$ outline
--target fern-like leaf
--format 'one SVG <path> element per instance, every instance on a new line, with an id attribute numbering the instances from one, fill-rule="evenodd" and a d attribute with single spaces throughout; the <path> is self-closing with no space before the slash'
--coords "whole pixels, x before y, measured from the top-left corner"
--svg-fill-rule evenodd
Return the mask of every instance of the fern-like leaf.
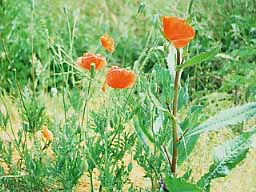
<path id="1" fill-rule="evenodd" d="M 246 157 L 246 155 L 252 144 L 252 140 L 255 136 L 256 130 L 253 131 L 244 133 L 232 140 L 230 140 L 223 144 L 217 147 L 214 152 L 214 162 L 210 167 L 208 173 L 201 177 L 202 178 L 198 181 L 198 185 L 207 191 L 210 191 L 210 183 L 212 179 L 220 177 L 224 177 L 228 175 L 233 168 Z"/>
<path id="2" fill-rule="evenodd" d="M 190 136 L 199 134 L 203 132 L 213 131 L 223 127 L 225 127 L 230 125 L 234 125 L 243 121 L 247 120 L 256 116 L 256 102 L 252 102 L 254 103 L 243 104 L 245 105 L 238 106 L 222 111 L 213 117 L 209 119 L 193 129 L 187 132 L 186 136 Z"/>

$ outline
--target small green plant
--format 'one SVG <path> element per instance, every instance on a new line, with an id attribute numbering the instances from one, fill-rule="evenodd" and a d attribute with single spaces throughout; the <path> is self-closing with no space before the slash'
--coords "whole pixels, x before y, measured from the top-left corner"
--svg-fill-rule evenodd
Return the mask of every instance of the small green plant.
<path id="1" fill-rule="evenodd" d="M 140 154 L 147 153 L 146 159 L 138 158 L 136 159 L 144 168 L 147 172 L 151 172 L 150 176 L 151 180 L 156 181 L 156 178 L 160 179 L 164 175 L 162 186 L 162 190 L 175 192 L 186 191 L 210 191 L 210 184 L 212 179 L 228 175 L 231 169 L 235 168 L 237 164 L 243 160 L 251 146 L 252 139 L 255 135 L 255 128 L 247 132 L 244 132 L 239 136 L 217 147 L 214 153 L 214 162 L 210 167 L 208 173 L 202 176 L 196 184 L 189 183 L 190 169 L 183 177 L 178 177 L 177 172 L 177 166 L 179 166 L 184 162 L 195 147 L 200 134 L 212 131 L 217 131 L 221 128 L 240 123 L 256 116 L 256 103 L 250 103 L 224 110 L 204 122 L 200 122 L 200 115 L 202 112 L 202 106 L 190 106 L 188 102 L 188 80 L 183 87 L 180 83 L 180 78 L 182 71 L 189 67 L 192 67 L 204 61 L 211 59 L 219 52 L 219 47 L 190 58 L 188 56 L 188 52 L 182 49 L 193 37 L 193 30 L 183 20 L 173 17 L 163 17 L 163 27 L 165 37 L 172 43 L 169 46 L 169 54 L 167 58 L 167 65 L 155 66 L 152 72 L 145 81 L 147 89 L 146 93 L 141 102 L 141 108 L 146 110 L 140 112 L 134 122 L 135 129 L 141 145 L 145 145 L 143 152 Z M 168 170 L 161 173 L 161 166 L 158 168 L 159 174 L 153 174 L 155 166 L 162 157 L 152 159 L 152 154 L 155 157 L 156 150 L 163 154 L 161 156 L 165 157 Z M 189 33 L 183 32 L 178 32 L 181 28 Z M 154 166 L 148 171 L 148 164 Z M 152 190 L 155 185 L 152 181 Z M 168 135 L 168 130 L 173 133 Z M 159 140 L 162 136 L 163 140 Z M 144 161 L 144 165 L 140 162 Z M 139 151 L 142 149 L 138 147 Z"/>

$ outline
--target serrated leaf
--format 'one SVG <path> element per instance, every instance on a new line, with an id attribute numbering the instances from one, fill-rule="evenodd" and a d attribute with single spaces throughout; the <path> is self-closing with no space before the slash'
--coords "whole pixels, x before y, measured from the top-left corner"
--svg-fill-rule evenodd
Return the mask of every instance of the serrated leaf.
<path id="1" fill-rule="evenodd" d="M 209 51 L 210 52 L 206 52 L 200 53 L 200 54 L 193 57 L 187 61 L 182 64 L 178 66 L 176 66 L 176 70 L 180 70 L 186 68 L 200 63 L 204 61 L 208 60 L 212 58 L 216 55 L 217 55 L 219 51 L 219 47 L 217 48 L 215 48 Z"/>
<path id="2" fill-rule="evenodd" d="M 204 189 L 204 190 L 209 191 L 210 189 L 210 183 L 212 179 L 220 177 L 224 177 L 227 176 L 234 167 L 245 158 L 248 151 L 251 146 L 252 142 L 252 139 L 256 132 L 255 130 L 253 131 L 244 133 L 232 140 L 230 140 L 223 144 L 217 147 L 214 151 L 214 162 L 210 167 L 208 173 L 201 177 L 199 181 L 198 180 L 198 185 Z"/>
<path id="3" fill-rule="evenodd" d="M 219 113 L 211 118 L 207 120 L 200 125 L 192 129 L 187 132 L 186 136 L 190 136 L 199 134 L 203 132 L 213 131 L 218 129 L 224 127 L 231 125 L 234 125 L 243 121 L 247 120 L 256 116 L 256 102 L 252 102 L 254 103 L 250 103 L 238 106 L 224 110 Z"/>
<path id="4" fill-rule="evenodd" d="M 171 178 L 169 177 L 164 180 L 168 190 L 171 192 L 202 192 L 202 190 L 195 184 L 189 183 L 183 179 L 181 178 Z"/>

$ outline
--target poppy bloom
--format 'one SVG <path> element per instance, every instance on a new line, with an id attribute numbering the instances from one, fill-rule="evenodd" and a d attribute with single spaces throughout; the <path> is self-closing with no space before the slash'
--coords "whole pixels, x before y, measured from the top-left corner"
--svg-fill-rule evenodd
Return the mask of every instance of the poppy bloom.
<path id="1" fill-rule="evenodd" d="M 106 84 L 111 87 L 113 88 L 117 88 L 119 89 L 132 87 L 134 85 L 136 78 L 135 72 L 124 69 L 123 69 L 117 66 L 114 66 L 107 72 L 106 79 L 102 88 L 103 92 L 104 90 L 105 92 Z"/>
<path id="2" fill-rule="evenodd" d="M 175 17 L 163 16 L 162 19 L 163 25 L 163 29 L 164 35 L 169 41 L 173 43 L 174 47 L 178 48 L 182 48 L 186 46 L 194 37 L 195 36 L 195 32 L 193 28 L 186 23 L 185 20 Z"/>
<path id="3" fill-rule="evenodd" d="M 98 70 L 102 69 L 105 66 L 106 62 L 105 58 L 97 54 L 85 53 L 83 56 L 78 58 L 76 62 L 77 65 L 84 69 L 90 70 L 92 64 L 95 64 L 95 69 Z"/>
<path id="4" fill-rule="evenodd" d="M 102 45 L 104 48 L 105 49 L 111 53 L 113 53 L 115 49 L 115 44 L 113 38 L 110 37 L 106 34 L 105 34 L 100 37 L 100 41 Z"/>
<path id="5" fill-rule="evenodd" d="M 53 139 L 53 134 L 52 133 L 48 128 L 44 127 L 43 128 L 41 131 L 42 134 L 46 141 L 52 141 Z"/>

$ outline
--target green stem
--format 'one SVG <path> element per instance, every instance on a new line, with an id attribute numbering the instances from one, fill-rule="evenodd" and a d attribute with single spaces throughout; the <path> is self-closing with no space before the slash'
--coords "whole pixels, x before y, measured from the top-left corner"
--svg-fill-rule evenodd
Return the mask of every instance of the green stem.
<path id="1" fill-rule="evenodd" d="M 5 42 L 1 33 L 0 31 L 0 36 L 3 48 L 4 52 L 5 52 L 6 58 L 10 66 L 12 65 L 12 63 L 9 57 L 9 56 Z"/>
<path id="2" fill-rule="evenodd" d="M 82 117 L 81 126 L 82 127 L 83 127 L 85 114 L 86 108 L 90 98 L 90 92 L 92 81 L 92 79 L 90 79 L 89 82 L 87 94 L 87 96 L 84 104 Z"/>
<path id="3" fill-rule="evenodd" d="M 188 8 L 188 17 L 191 13 L 192 9 L 192 7 L 194 0 L 190 0 Z"/>
<path id="4" fill-rule="evenodd" d="M 173 144 L 172 161 L 172 165 L 171 170 L 174 175 L 176 174 L 176 168 L 178 153 L 177 144 L 178 136 L 177 125 L 176 121 L 173 121 Z M 174 89 L 174 93 L 173 106 L 172 113 L 175 120 L 176 115 L 177 117 L 178 101 L 179 86 L 180 76 L 181 72 L 178 70 L 175 75 Z M 181 58 L 179 49 L 177 49 L 177 64 L 178 66 L 181 62 Z"/>
<path id="5" fill-rule="evenodd" d="M 31 19 L 31 24 L 32 28 L 31 33 L 31 53 L 32 51 L 31 55 L 32 71 L 32 77 L 33 93 L 33 101 L 35 98 L 36 87 L 35 80 L 35 69 L 34 54 L 34 33 L 33 35 L 34 29 L 34 23 L 33 25 L 34 19 L 34 12 L 35 4 L 34 0 L 32 0 L 32 4 Z"/>
<path id="6" fill-rule="evenodd" d="M 89 172 L 90 176 L 90 186 L 91 192 L 94 192 L 93 181 L 93 172 L 91 171 Z"/>
<path id="7" fill-rule="evenodd" d="M 62 98 L 63 105 L 64 111 L 64 119 L 66 123 L 67 117 L 67 108 L 65 98 L 65 87 L 63 87 Z"/>

